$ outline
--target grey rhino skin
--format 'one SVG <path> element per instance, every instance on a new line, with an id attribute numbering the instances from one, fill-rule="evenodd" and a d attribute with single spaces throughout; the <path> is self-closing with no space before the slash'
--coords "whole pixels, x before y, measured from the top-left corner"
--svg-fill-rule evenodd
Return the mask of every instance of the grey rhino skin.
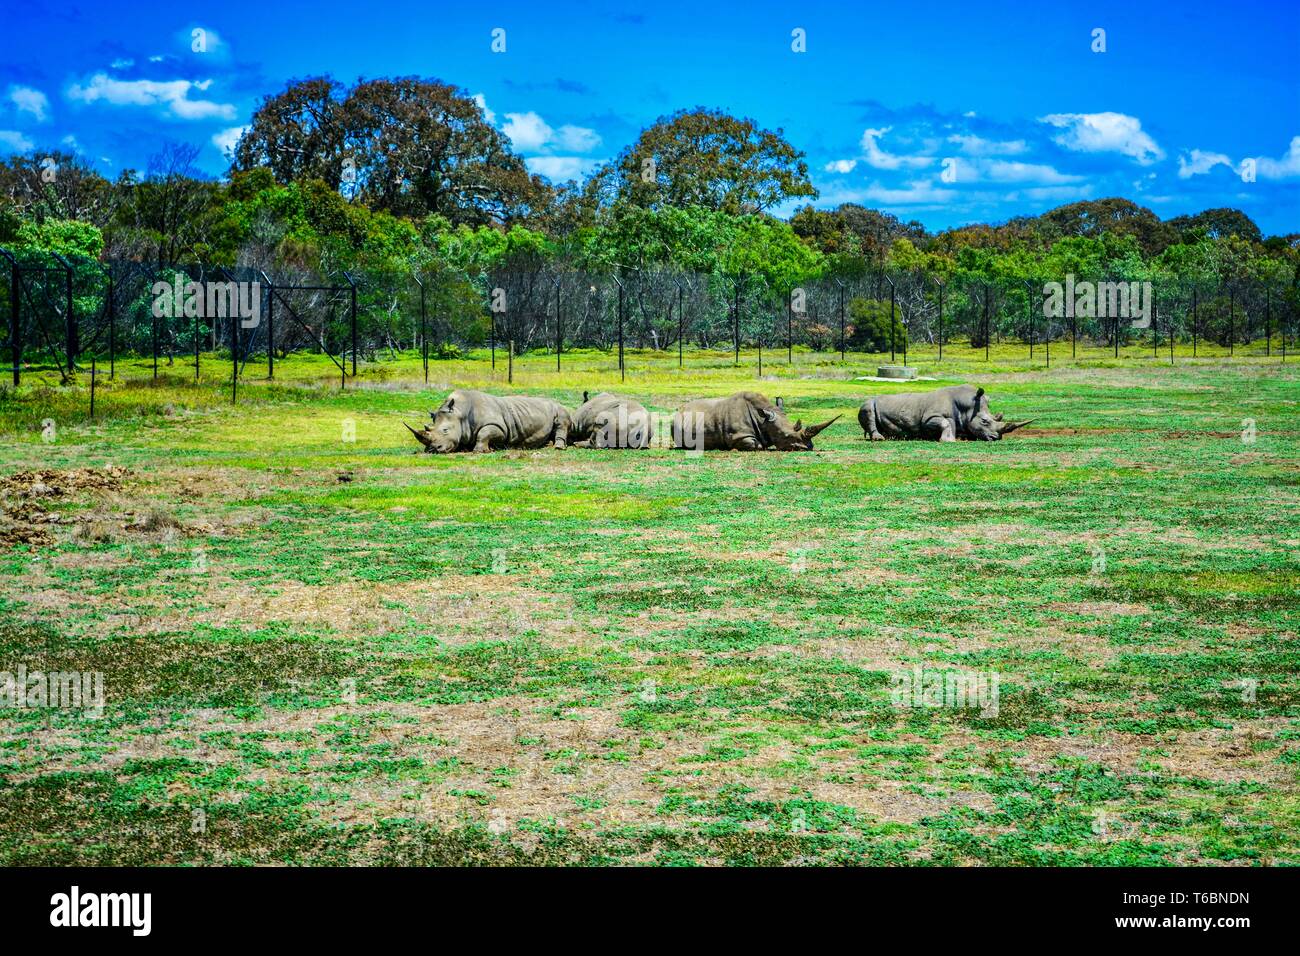
<path id="1" fill-rule="evenodd" d="M 801 421 L 791 425 L 781 405 L 774 404 L 763 395 L 752 392 L 742 392 L 728 397 L 696 400 L 682 407 L 674 416 L 671 426 L 674 448 L 696 450 L 745 450 L 812 451 L 814 437 L 840 417 L 839 415 L 820 425 L 803 427 Z"/>
<path id="2" fill-rule="evenodd" d="M 406 426 L 429 453 L 448 453 L 460 451 L 488 452 L 497 448 L 539 448 L 553 442 L 556 448 L 563 449 L 567 444 L 571 421 L 569 411 L 553 400 L 539 397 L 517 396 L 498 397 L 477 390 L 457 389 L 452 392 L 438 410 L 430 413 L 432 422 L 419 431 Z"/>
<path id="3" fill-rule="evenodd" d="M 861 406 L 858 417 L 866 439 L 876 441 L 892 438 L 955 441 L 959 439 L 995 441 L 1034 420 L 1004 423 L 1002 414 L 992 416 L 984 389 L 969 385 L 942 388 L 923 393 L 900 393 L 881 395 L 868 400 Z"/>
<path id="4" fill-rule="evenodd" d="M 593 397 L 583 392 L 583 403 L 572 415 L 573 426 L 569 436 L 574 447 L 601 448 L 641 449 L 649 447 L 653 438 L 651 418 L 646 408 L 635 400 L 611 393 L 603 392 Z"/>

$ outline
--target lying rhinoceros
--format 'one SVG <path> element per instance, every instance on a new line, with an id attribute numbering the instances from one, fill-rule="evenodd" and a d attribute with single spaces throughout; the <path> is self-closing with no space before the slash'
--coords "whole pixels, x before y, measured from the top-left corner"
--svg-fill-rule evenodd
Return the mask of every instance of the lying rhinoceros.
<path id="1" fill-rule="evenodd" d="M 651 416 L 644 406 L 632 399 L 605 392 L 592 397 L 584 391 L 582 404 L 573 414 L 573 425 L 569 436 L 574 447 L 639 449 L 649 447 L 653 437 Z"/>
<path id="2" fill-rule="evenodd" d="M 994 416 L 989 411 L 988 399 L 983 389 L 968 385 L 959 385 L 922 393 L 901 393 L 882 395 L 868 400 L 861 406 L 858 417 L 866 439 L 875 441 L 896 438 L 953 441 L 960 439 L 995 441 L 1034 420 L 1004 423 L 1002 414 Z"/>
<path id="3" fill-rule="evenodd" d="M 432 422 L 419 431 L 406 426 L 429 453 L 447 453 L 459 451 L 485 452 L 504 447 L 539 448 L 553 442 L 556 448 L 563 449 L 567 444 L 571 421 L 569 411 L 553 400 L 539 397 L 517 396 L 499 397 L 475 390 L 459 389 L 452 392 L 438 410 L 430 413 Z"/>
<path id="4" fill-rule="evenodd" d="M 791 426 L 781 405 L 775 405 L 764 396 L 751 392 L 743 392 L 725 398 L 701 399 L 688 403 L 674 415 L 671 426 L 674 448 L 694 450 L 748 450 L 809 451 L 813 449 L 813 438 L 837 419 L 838 415 L 823 424 L 804 427 L 801 420 Z"/>

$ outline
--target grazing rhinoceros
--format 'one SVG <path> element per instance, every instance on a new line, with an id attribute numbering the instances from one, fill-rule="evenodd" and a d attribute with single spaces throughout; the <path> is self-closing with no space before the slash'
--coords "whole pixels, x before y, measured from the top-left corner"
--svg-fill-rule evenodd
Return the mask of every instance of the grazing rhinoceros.
<path id="1" fill-rule="evenodd" d="M 649 447 L 653 437 L 651 416 L 644 406 L 632 399 L 605 392 L 592 397 L 584 391 L 582 404 L 573 414 L 570 438 L 574 447 L 639 449 Z"/>
<path id="2" fill-rule="evenodd" d="M 432 422 L 419 431 L 406 426 L 429 453 L 447 453 L 459 451 L 485 452 L 504 447 L 539 448 L 553 442 L 556 448 L 564 449 L 572 423 L 569 412 L 557 402 L 547 398 L 520 396 L 499 397 L 475 390 L 459 389 L 452 391 L 439 410 L 430 413 Z"/>
<path id="3" fill-rule="evenodd" d="M 725 398 L 701 399 L 688 403 L 674 415 L 671 426 L 674 448 L 694 450 L 748 450 L 809 451 L 813 449 L 813 438 L 837 419 L 839 415 L 820 425 L 804 427 L 800 420 L 791 426 L 781 405 L 775 405 L 764 396 L 751 392 L 743 392 Z"/>
<path id="4" fill-rule="evenodd" d="M 995 441 L 1032 421 L 1004 422 L 1001 414 L 994 416 L 989 411 L 988 399 L 983 389 L 968 385 L 959 385 L 922 393 L 899 393 L 882 395 L 868 400 L 861 406 L 858 417 L 866 438 L 873 441 L 895 438 L 953 441 L 960 439 Z"/>

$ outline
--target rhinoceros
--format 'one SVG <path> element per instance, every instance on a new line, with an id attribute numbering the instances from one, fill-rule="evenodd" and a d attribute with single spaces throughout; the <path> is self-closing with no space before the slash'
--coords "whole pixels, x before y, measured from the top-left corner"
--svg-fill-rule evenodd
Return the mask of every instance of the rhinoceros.
<path id="1" fill-rule="evenodd" d="M 605 392 L 592 397 L 584 391 L 582 405 L 573 413 L 570 440 L 574 447 L 639 449 L 649 447 L 653 437 L 651 416 L 644 406 L 632 399 Z"/>
<path id="2" fill-rule="evenodd" d="M 995 441 L 1033 421 L 1004 422 L 1002 414 L 992 416 L 984 389 L 969 385 L 942 388 L 923 393 L 899 393 L 883 395 L 869 399 L 861 406 L 858 417 L 866 439 L 874 441 L 894 438 L 954 441 L 959 439 Z"/>
<path id="3" fill-rule="evenodd" d="M 813 451 L 813 438 L 841 416 L 836 416 L 823 424 L 804 427 L 801 420 L 791 425 L 781 404 L 774 404 L 763 395 L 752 392 L 742 392 L 725 398 L 701 399 L 688 403 L 674 415 L 671 426 L 674 448 L 696 450 L 746 450 Z"/>
<path id="4" fill-rule="evenodd" d="M 570 412 L 556 401 L 546 398 L 522 396 L 499 397 L 475 390 L 457 389 L 452 392 L 438 410 L 430 413 L 432 422 L 419 431 L 405 425 L 429 453 L 447 453 L 459 451 L 486 452 L 503 447 L 538 448 L 553 442 L 556 448 L 565 449 L 571 424 Z"/>

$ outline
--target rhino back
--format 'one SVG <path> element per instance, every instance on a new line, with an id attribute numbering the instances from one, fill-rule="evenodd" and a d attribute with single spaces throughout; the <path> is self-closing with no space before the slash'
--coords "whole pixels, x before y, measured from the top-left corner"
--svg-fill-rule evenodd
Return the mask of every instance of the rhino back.
<path id="1" fill-rule="evenodd" d="M 627 414 L 630 418 L 635 411 L 645 412 L 645 408 L 633 400 L 612 393 L 602 392 L 583 403 L 573 414 L 573 423 L 577 440 L 590 439 L 598 426 L 597 421 L 601 416 L 612 413 L 617 415 L 619 406 L 624 403 L 628 408 Z"/>
<path id="2" fill-rule="evenodd" d="M 574 417 L 575 434 L 582 436 L 576 440 L 595 441 L 605 447 L 630 448 L 648 448 L 652 440 L 650 416 L 646 408 L 636 400 L 610 393 L 601 393 L 579 408 Z"/>
<path id="3" fill-rule="evenodd" d="M 963 421 L 970 417 L 977 389 L 972 385 L 948 386 L 927 392 L 892 393 L 878 396 L 871 400 L 875 403 L 877 422 L 882 431 L 910 435 L 918 434 L 927 419 L 946 418 Z"/>
<path id="4" fill-rule="evenodd" d="M 687 424 L 687 431 L 703 438 L 703 450 L 723 450 L 731 448 L 734 440 L 741 437 L 750 437 L 761 442 L 763 435 L 754 399 L 767 401 L 754 393 L 740 393 L 735 395 L 719 398 L 695 400 L 687 404 L 674 416 L 673 425 L 674 444 L 683 448 L 681 437 L 683 417 L 694 416 Z"/>
<path id="5" fill-rule="evenodd" d="M 551 399 L 529 396 L 505 396 L 494 398 L 499 405 L 507 441 L 511 446 L 539 447 L 550 441 L 554 433 L 557 419 L 568 422 L 569 413 L 562 405 Z"/>
<path id="6" fill-rule="evenodd" d="M 504 428 L 504 418 L 497 397 L 484 392 L 468 389 L 456 389 L 449 394 L 448 401 L 453 403 L 452 413 L 460 419 L 462 424 L 459 448 L 463 450 L 471 450 L 476 442 L 478 432 L 489 424 Z"/>

